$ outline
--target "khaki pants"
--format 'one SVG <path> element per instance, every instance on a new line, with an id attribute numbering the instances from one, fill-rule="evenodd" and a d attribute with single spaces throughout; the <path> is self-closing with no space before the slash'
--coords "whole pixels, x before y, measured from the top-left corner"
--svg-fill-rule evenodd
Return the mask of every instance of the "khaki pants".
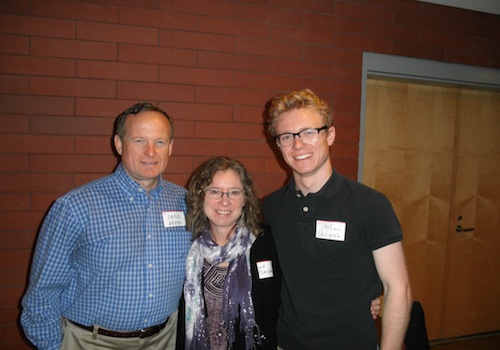
<path id="1" fill-rule="evenodd" d="M 85 330 L 65 320 L 64 325 L 64 336 L 61 350 L 100 350 L 104 349 L 127 350 L 175 350 L 178 313 L 176 310 L 170 317 L 164 329 L 157 333 L 149 337 L 143 338 L 119 338 L 106 336 L 98 334 L 94 340 L 92 332 Z"/>

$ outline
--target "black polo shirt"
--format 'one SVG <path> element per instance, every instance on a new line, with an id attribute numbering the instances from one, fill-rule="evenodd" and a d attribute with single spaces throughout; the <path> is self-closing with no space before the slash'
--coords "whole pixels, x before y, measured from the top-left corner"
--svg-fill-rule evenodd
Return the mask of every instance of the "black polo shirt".
<path id="1" fill-rule="evenodd" d="M 330 179 L 320 191 L 304 196 L 296 190 L 293 178 L 288 185 L 267 196 L 263 204 L 264 216 L 273 233 L 284 281 L 281 297 L 282 305 L 278 322 L 278 344 L 285 349 L 376 349 L 378 342 L 376 329 L 369 310 L 371 300 L 380 295 L 383 289 L 374 264 L 372 251 L 403 239 L 399 222 L 389 201 L 384 195 L 362 184 L 349 180 L 334 171 Z"/>

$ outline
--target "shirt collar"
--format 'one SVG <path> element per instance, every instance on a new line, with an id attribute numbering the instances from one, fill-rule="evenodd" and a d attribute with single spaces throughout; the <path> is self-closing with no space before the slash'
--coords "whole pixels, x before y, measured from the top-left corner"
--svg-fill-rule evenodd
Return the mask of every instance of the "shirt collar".
<path id="1" fill-rule="evenodd" d="M 146 194 L 146 191 L 134 180 L 130 177 L 123 167 L 121 163 L 117 167 L 115 171 L 115 175 L 119 183 L 123 189 L 127 194 L 127 195 L 135 197 L 142 194 Z M 154 188 L 149 191 L 149 196 L 155 198 L 156 198 L 161 191 L 164 185 L 164 180 L 159 175 L 157 184 Z"/>
<path id="2" fill-rule="evenodd" d="M 309 193 L 306 197 L 322 196 L 326 198 L 331 198 L 336 195 L 340 188 L 343 180 L 343 177 L 337 172 L 333 169 L 330 177 L 326 183 L 318 192 L 314 193 Z M 303 197 L 301 190 L 297 190 L 293 176 L 292 176 L 287 186 L 287 191 L 297 195 L 297 194 Z"/>

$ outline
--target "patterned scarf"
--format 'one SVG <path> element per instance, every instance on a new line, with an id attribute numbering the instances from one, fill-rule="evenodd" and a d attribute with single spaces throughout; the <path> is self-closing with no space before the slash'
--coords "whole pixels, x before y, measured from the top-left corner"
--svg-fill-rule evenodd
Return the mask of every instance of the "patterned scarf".
<path id="1" fill-rule="evenodd" d="M 255 320 L 254 309 L 251 294 L 252 283 L 249 257 L 252 244 L 255 240 L 255 236 L 245 227 L 237 226 L 235 232 L 228 243 L 221 247 L 211 240 L 210 232 L 206 231 L 194 241 L 188 255 L 186 267 L 186 280 L 184 288 L 184 292 L 186 307 L 186 349 L 194 349 L 199 350 L 210 349 L 208 334 L 205 323 L 206 312 L 203 294 L 202 277 L 203 263 L 205 259 L 212 264 L 217 265 L 224 262 L 229 262 L 228 273 L 224 284 L 223 295 L 222 325 L 227 331 L 227 343 L 232 344 L 236 337 L 235 328 L 239 319 L 240 329 L 245 336 L 245 349 L 255 349 L 255 343 L 254 332 L 259 332 Z"/>

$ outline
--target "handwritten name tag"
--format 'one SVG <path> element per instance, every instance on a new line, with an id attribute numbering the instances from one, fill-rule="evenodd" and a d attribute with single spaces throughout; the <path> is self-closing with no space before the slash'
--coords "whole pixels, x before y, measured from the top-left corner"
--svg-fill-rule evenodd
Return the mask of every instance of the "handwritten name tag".
<path id="1" fill-rule="evenodd" d="M 337 221 L 328 221 L 316 220 L 316 238 L 321 239 L 336 241 L 345 241 L 346 223 Z"/>
<path id="2" fill-rule="evenodd" d="M 274 277 L 273 270 L 272 262 L 271 260 L 268 260 L 264 261 L 260 261 L 256 263 L 259 279 L 263 279 L 270 278 Z"/>
<path id="3" fill-rule="evenodd" d="M 181 227 L 186 225 L 186 221 L 185 219 L 184 212 L 180 211 L 163 211 L 162 214 L 163 220 L 163 224 L 165 228 L 172 227 Z"/>

